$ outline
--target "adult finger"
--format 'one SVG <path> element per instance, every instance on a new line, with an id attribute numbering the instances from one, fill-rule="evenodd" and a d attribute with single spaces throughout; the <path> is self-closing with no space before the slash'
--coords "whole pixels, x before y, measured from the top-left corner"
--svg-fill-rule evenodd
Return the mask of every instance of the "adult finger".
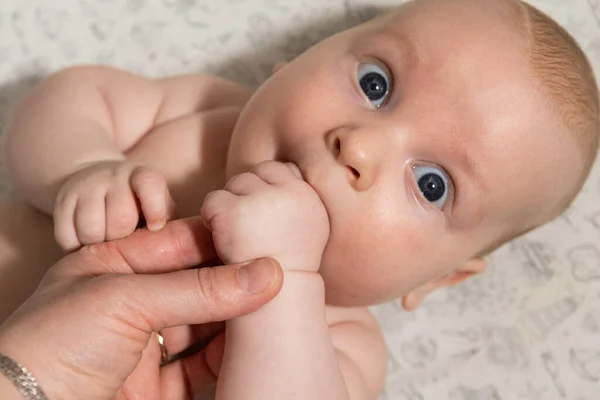
<path id="1" fill-rule="evenodd" d="M 113 273 L 126 274 L 136 273 L 141 274 L 164 273 L 196 266 L 206 261 L 214 259 L 216 256 L 212 242 L 211 232 L 204 226 L 200 216 L 169 222 L 161 231 L 153 232 L 144 229 L 137 231 L 125 238 L 114 241 L 87 246 L 61 260 L 55 267 L 59 271 L 69 270 L 69 273 L 87 275 Z"/>
<path id="2" fill-rule="evenodd" d="M 230 319 L 253 312 L 271 300 L 279 291 L 283 282 L 283 273 L 279 264 L 274 259 L 260 259 L 244 265 L 223 266 L 180 271 L 162 275 L 137 275 L 117 276 L 104 282 L 110 298 L 106 300 L 123 305 L 114 312 L 122 314 L 116 316 L 120 320 L 147 332 L 151 332 L 174 326 L 199 324 Z"/>

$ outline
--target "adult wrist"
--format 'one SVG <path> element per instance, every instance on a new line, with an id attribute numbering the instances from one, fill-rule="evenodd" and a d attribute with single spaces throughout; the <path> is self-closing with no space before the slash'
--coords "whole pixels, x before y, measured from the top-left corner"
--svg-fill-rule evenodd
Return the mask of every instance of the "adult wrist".
<path id="1" fill-rule="evenodd" d="M 6 377 L 2 374 L 0 374 L 0 398 L 7 400 L 24 400 L 20 394 L 14 384 Z"/>
<path id="2" fill-rule="evenodd" d="M 6 400 L 14 399 L 35 400 L 48 400 L 48 398 L 37 380 L 29 370 L 11 358 L 0 352 L 0 396 Z"/>

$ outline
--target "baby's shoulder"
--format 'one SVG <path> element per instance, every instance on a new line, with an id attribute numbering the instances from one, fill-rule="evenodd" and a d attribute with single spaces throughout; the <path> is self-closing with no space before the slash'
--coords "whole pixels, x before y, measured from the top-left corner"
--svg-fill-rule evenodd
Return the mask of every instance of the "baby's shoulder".
<path id="1" fill-rule="evenodd" d="M 328 305 L 326 308 L 326 318 L 335 344 L 337 340 L 345 341 L 347 337 L 351 337 L 355 340 L 360 341 L 369 346 L 379 347 L 381 349 L 385 347 L 383 334 L 377 321 L 371 312 L 366 307 L 337 307 Z"/>
<path id="2" fill-rule="evenodd" d="M 387 349 L 382 332 L 377 321 L 367 308 L 350 308 L 326 306 L 326 315 L 334 347 L 338 355 L 340 364 L 347 382 L 354 382 L 358 379 L 367 385 L 367 393 L 380 393 L 383 387 L 387 366 Z"/>
<path id="3" fill-rule="evenodd" d="M 236 82 L 213 75 L 205 74 L 186 74 L 182 75 L 176 75 L 158 80 L 158 84 L 167 89 L 167 91 L 174 103 L 185 102 L 185 98 L 189 96 L 193 105 L 195 101 L 199 107 L 196 111 L 207 110 L 224 107 L 243 107 L 252 95 L 252 90 Z"/>
<path id="4" fill-rule="evenodd" d="M 329 328 L 333 331 L 352 330 L 363 331 L 369 339 L 383 342 L 383 335 L 379 325 L 376 319 L 370 311 L 365 307 L 342 307 L 327 305 L 326 308 L 326 317 Z M 340 329 L 341 326 L 345 329 Z"/>
<path id="5" fill-rule="evenodd" d="M 376 320 L 367 307 L 344 307 L 328 305 L 326 307 L 326 315 L 329 326 L 352 321 L 360 322 L 368 324 L 375 323 L 376 325 Z"/>

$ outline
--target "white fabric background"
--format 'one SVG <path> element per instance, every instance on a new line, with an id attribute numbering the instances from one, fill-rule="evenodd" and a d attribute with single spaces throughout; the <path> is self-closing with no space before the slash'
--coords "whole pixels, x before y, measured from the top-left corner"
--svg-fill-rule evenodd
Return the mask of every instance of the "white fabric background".
<path id="1" fill-rule="evenodd" d="M 416 313 L 404 313 L 396 303 L 375 308 L 387 336 L 390 355 L 388 381 L 384 399 L 403 400 L 556 400 L 560 399 L 593 400 L 600 398 L 600 169 L 596 168 L 584 191 L 572 208 L 553 223 L 501 249 L 491 259 L 492 269 L 483 276 L 434 296 Z M 214 73 L 255 86 L 264 79 L 275 61 L 292 57 L 315 41 L 371 15 L 377 7 L 386 7 L 399 3 L 394 0 L 83 0 L 1 0 L 0 5 L 0 128 L 5 123 L 11 104 L 38 80 L 57 69 L 79 63 L 104 63 L 155 76 L 197 71 Z M 568 28 L 584 47 L 597 69 L 600 65 L 600 0 L 537 0 L 532 2 Z M 4 179 L 0 176 L 0 196 L 6 196 L 8 192 Z"/>

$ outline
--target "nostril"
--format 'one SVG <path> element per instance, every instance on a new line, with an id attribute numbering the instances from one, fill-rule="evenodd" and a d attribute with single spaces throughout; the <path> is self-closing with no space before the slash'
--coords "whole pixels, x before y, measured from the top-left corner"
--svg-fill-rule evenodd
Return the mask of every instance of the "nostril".
<path id="1" fill-rule="evenodd" d="M 336 156 L 340 156 L 339 155 L 341 151 L 341 142 L 340 138 L 336 138 L 334 142 L 334 151 Z"/>
<path id="2" fill-rule="evenodd" d="M 360 174 L 359 171 L 354 168 L 350 166 L 347 166 L 348 169 L 353 175 L 356 179 L 360 178 Z"/>

